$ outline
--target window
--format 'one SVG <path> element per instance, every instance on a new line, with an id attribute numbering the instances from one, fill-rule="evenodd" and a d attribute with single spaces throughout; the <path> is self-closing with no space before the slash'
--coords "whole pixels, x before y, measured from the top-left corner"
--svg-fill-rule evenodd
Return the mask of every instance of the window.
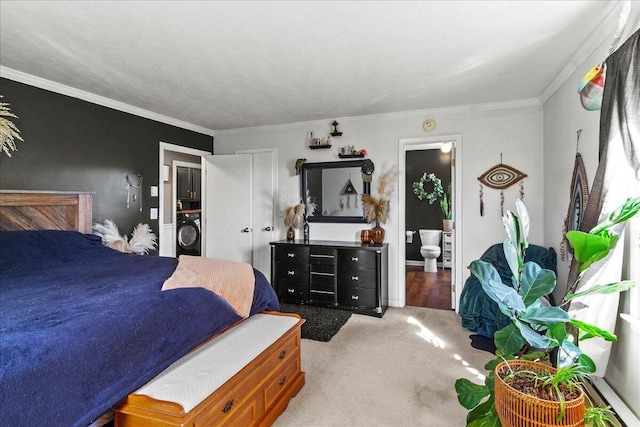
<path id="1" fill-rule="evenodd" d="M 640 217 L 637 215 L 628 222 L 626 229 L 628 237 L 625 243 L 625 266 L 623 266 L 623 278 L 635 281 L 638 285 L 629 291 L 630 304 L 628 312 L 621 312 L 620 317 L 631 324 L 633 329 L 640 334 L 640 289 L 637 287 L 640 286 L 640 268 L 638 260 L 640 260 Z"/>

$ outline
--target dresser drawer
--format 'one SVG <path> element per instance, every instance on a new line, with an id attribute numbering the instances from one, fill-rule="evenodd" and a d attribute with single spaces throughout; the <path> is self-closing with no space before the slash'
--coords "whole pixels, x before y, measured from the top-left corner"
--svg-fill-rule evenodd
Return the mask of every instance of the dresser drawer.
<path id="1" fill-rule="evenodd" d="M 376 288 L 368 288 L 352 287 L 350 288 L 340 288 L 338 292 L 338 303 L 341 305 L 361 308 L 366 307 L 377 307 Z"/>
<path id="2" fill-rule="evenodd" d="M 346 269 L 376 269 L 376 252 L 365 250 L 340 250 L 338 253 L 338 266 L 340 271 L 344 271 Z"/>
<path id="3" fill-rule="evenodd" d="M 277 293 L 280 298 L 284 300 L 295 301 L 304 301 L 308 300 L 308 285 L 295 282 L 279 281 L 277 289 Z"/>
<path id="4" fill-rule="evenodd" d="M 335 249 L 331 248 L 317 247 L 311 247 L 309 255 L 309 261 L 311 265 L 328 265 L 333 266 L 336 262 L 336 253 Z"/>
<path id="5" fill-rule="evenodd" d="M 374 288 L 376 287 L 376 270 L 340 269 L 338 275 L 338 287 L 341 288 L 355 287 Z"/>
<path id="6" fill-rule="evenodd" d="M 287 367 L 283 371 L 271 376 L 265 384 L 264 391 L 264 406 L 267 411 L 280 397 L 287 389 L 291 383 L 299 373 L 301 369 L 299 358 L 295 358 L 289 362 Z"/>
<path id="7" fill-rule="evenodd" d="M 310 281 L 310 290 L 320 290 L 333 292 L 335 287 L 335 280 L 333 276 L 329 277 L 325 276 L 317 276 L 312 273 Z"/>
<path id="8" fill-rule="evenodd" d="M 302 281 L 306 283 L 308 281 L 309 273 L 309 266 L 301 264 L 278 264 L 277 274 L 276 278 L 279 283 L 284 281 L 291 282 L 300 282 Z"/>
<path id="9" fill-rule="evenodd" d="M 290 246 L 276 246 L 276 258 L 280 264 L 286 265 L 293 264 L 309 264 L 309 247 L 305 246 L 296 246 L 292 245 Z"/>
<path id="10" fill-rule="evenodd" d="M 336 301 L 335 300 L 335 292 L 331 291 L 318 290 L 314 289 L 310 289 L 309 294 L 309 298 L 311 302 L 322 303 L 324 305 L 328 304 L 335 305 Z"/>

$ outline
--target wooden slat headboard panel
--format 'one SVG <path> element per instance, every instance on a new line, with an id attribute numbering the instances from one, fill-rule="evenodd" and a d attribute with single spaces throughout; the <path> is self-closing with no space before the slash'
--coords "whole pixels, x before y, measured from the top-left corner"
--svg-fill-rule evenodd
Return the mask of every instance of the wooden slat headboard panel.
<path id="1" fill-rule="evenodd" d="M 92 201 L 93 193 L 81 192 L 57 192 L 9 190 L 0 190 L 0 231 L 31 230 L 54 230 L 77 231 L 84 233 L 91 233 L 92 223 Z"/>

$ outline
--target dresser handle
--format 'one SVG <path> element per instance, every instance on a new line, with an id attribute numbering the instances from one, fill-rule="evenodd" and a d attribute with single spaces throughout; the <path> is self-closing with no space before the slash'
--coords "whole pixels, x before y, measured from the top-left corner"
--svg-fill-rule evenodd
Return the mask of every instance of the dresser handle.
<path id="1" fill-rule="evenodd" d="M 290 288 L 288 288 L 287 291 L 289 293 L 295 293 L 295 290 Z"/>
<path id="2" fill-rule="evenodd" d="M 292 258 L 296 256 L 295 255 L 294 253 L 287 253 L 287 256 Z"/>
<path id="3" fill-rule="evenodd" d="M 291 276 L 295 275 L 295 271 L 288 270 L 287 273 L 289 275 L 293 275 Z"/>
<path id="4" fill-rule="evenodd" d="M 232 408 L 234 404 L 234 399 L 230 399 L 225 405 L 222 410 L 223 413 L 228 413 Z"/>
<path id="5" fill-rule="evenodd" d="M 281 386 L 285 384 L 287 377 L 285 376 L 281 378 L 278 384 Z"/>
<path id="6" fill-rule="evenodd" d="M 360 280 L 359 279 L 359 277 L 357 276 L 351 276 L 351 280 L 356 281 Z"/>
<path id="7" fill-rule="evenodd" d="M 280 360 L 284 359 L 284 358 L 286 354 L 286 350 L 284 350 L 280 352 L 279 358 Z"/>
<path id="8" fill-rule="evenodd" d="M 355 262 L 356 262 L 360 259 L 357 257 L 351 257 L 351 260 Z"/>
<path id="9" fill-rule="evenodd" d="M 359 296 L 357 295 L 353 295 L 350 297 L 354 300 L 358 300 L 359 298 Z"/>

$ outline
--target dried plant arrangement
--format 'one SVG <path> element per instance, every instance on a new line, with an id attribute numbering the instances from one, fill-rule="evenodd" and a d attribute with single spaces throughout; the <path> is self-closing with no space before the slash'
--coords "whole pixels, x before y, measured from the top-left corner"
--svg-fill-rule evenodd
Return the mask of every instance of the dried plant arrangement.
<path id="1" fill-rule="evenodd" d="M 365 219 L 370 222 L 375 222 L 384 224 L 388 221 L 390 213 L 390 198 L 394 191 L 393 182 L 397 175 L 397 171 L 394 167 L 385 171 L 380 176 L 377 187 L 377 197 L 367 194 L 362 194 L 363 211 Z"/>
<path id="2" fill-rule="evenodd" d="M 0 152 L 4 152 L 7 156 L 11 157 L 11 152 L 16 150 L 15 138 L 23 142 L 23 139 L 18 132 L 20 132 L 14 123 L 5 117 L 10 117 L 17 118 L 17 116 L 10 111 L 9 104 L 7 103 L 0 102 Z M 0 95 L 0 99 L 4 96 Z"/>
<path id="3" fill-rule="evenodd" d="M 305 211 L 305 205 L 301 203 L 294 206 L 288 207 L 285 210 L 284 225 L 290 228 L 302 228 L 304 221 L 303 215 Z"/>

